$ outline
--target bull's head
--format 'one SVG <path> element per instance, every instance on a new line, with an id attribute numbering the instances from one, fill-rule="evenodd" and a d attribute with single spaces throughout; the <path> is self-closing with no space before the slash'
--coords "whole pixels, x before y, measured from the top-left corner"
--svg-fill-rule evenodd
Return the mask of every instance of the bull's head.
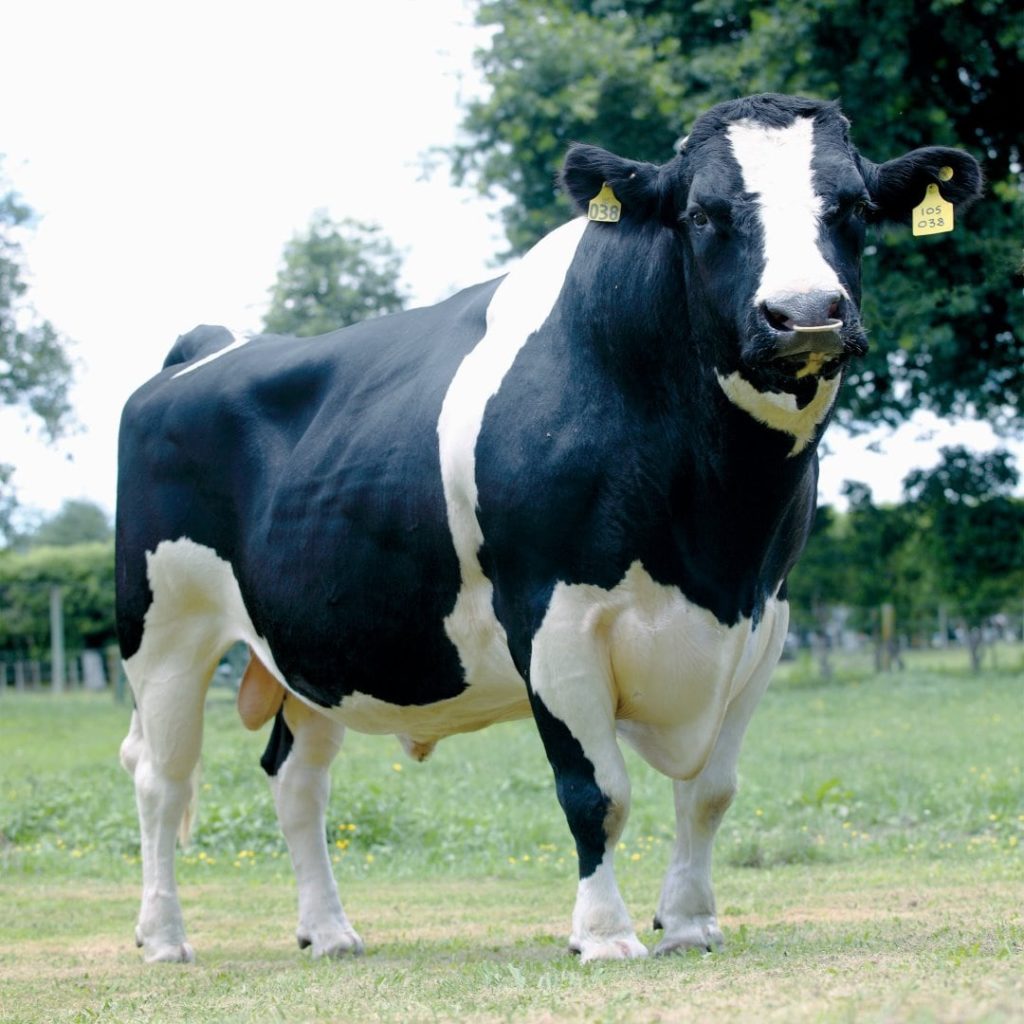
<path id="1" fill-rule="evenodd" d="M 823 381 L 836 383 L 847 360 L 866 351 L 866 338 L 860 321 L 861 259 L 867 224 L 885 220 L 909 220 L 912 208 L 924 199 L 927 184 L 937 183 L 944 198 L 957 205 L 972 201 L 981 191 L 981 173 L 975 158 L 955 149 L 928 147 L 877 165 L 860 156 L 849 139 L 849 125 L 836 104 L 776 95 L 766 95 L 720 104 L 698 119 L 673 160 L 661 166 L 627 160 L 588 145 L 570 149 L 562 176 L 567 191 L 583 209 L 606 181 L 622 203 L 623 221 L 658 225 L 671 235 L 676 264 L 683 268 L 687 316 L 691 326 L 715 335 L 715 368 L 728 396 L 742 405 L 758 396 L 792 396 L 798 406 L 810 402 Z"/>

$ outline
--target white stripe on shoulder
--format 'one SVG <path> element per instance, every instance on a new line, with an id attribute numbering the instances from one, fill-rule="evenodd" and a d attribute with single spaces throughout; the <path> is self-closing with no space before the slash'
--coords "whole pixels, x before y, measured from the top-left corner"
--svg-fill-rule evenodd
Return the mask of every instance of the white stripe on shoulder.
<path id="1" fill-rule="evenodd" d="M 478 491 L 475 476 L 475 452 L 487 402 L 499 390 L 516 357 L 531 336 L 544 324 L 557 300 L 588 221 L 579 217 L 544 237 L 505 278 L 494 293 L 487 311 L 485 334 L 460 365 L 447 390 L 437 426 L 441 472 L 449 526 L 459 561 L 462 585 L 456 604 L 445 622 L 446 632 L 458 649 L 468 683 L 491 674 L 515 675 L 504 632 L 491 609 L 492 586 L 484 574 L 477 555 L 484 540 L 477 516 Z"/>
<path id="2" fill-rule="evenodd" d="M 231 351 L 239 348 L 246 344 L 250 339 L 246 336 L 233 332 L 235 339 L 223 348 L 196 361 L 188 365 L 184 368 L 173 374 L 171 379 L 175 379 L 192 372 L 209 363 L 221 357 Z"/>

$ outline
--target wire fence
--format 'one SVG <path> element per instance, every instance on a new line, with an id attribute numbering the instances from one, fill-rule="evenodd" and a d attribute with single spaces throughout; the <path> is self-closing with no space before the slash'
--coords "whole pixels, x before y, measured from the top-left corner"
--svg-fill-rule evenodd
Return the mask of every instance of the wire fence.
<path id="1" fill-rule="evenodd" d="M 907 670 L 946 672 L 1024 670 L 1024 619 L 996 615 L 982 627 L 971 630 L 946 610 L 900 622 L 884 609 L 828 609 L 817 616 L 817 621 L 799 618 L 787 638 L 779 673 L 783 677 L 827 680 Z M 71 691 L 110 691 L 117 700 L 127 699 L 127 685 L 117 645 L 66 652 L 56 671 L 53 659 L 0 651 L 0 700 L 6 692 L 60 693 Z M 213 685 L 231 688 L 238 687 L 249 657 L 245 645 L 236 645 L 224 656 L 215 673 Z"/>
<path id="2" fill-rule="evenodd" d="M 10 689 L 19 692 L 62 692 L 66 690 L 80 690 L 103 691 L 113 686 L 116 690 L 123 675 L 118 648 L 114 645 L 98 649 L 87 649 L 65 653 L 62 672 L 51 658 L 33 658 L 10 652 L 0 652 L 0 693 Z"/>

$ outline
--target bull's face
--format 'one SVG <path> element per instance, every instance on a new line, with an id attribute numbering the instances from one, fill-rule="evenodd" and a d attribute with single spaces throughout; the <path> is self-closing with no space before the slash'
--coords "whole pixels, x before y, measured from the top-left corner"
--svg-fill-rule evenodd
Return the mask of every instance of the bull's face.
<path id="1" fill-rule="evenodd" d="M 723 124 L 709 135 L 701 133 L 681 161 L 674 193 L 694 285 L 689 291 L 697 303 L 710 303 L 731 339 L 719 354 L 721 373 L 739 371 L 754 384 L 788 390 L 790 382 L 811 376 L 833 377 L 844 360 L 867 349 L 859 318 L 860 256 L 873 204 L 838 112 L 823 118 L 797 117 L 786 125 L 769 124 L 749 117 Z"/>
<path id="2" fill-rule="evenodd" d="M 715 338 L 715 370 L 731 387 L 759 393 L 791 393 L 800 404 L 811 400 L 821 380 L 836 381 L 849 358 L 866 352 L 866 339 L 860 320 L 860 260 L 869 221 L 907 218 L 933 181 L 953 203 L 972 200 L 980 191 L 980 170 L 972 157 L 956 150 L 933 148 L 918 150 L 879 166 L 861 158 L 849 140 L 848 123 L 835 104 L 769 94 L 719 105 L 700 118 L 673 161 L 660 167 L 624 160 L 588 146 L 571 149 L 562 180 L 581 206 L 608 180 L 623 204 L 623 220 L 659 224 L 678 258 L 666 262 L 683 268 L 682 288 L 691 329 Z"/>

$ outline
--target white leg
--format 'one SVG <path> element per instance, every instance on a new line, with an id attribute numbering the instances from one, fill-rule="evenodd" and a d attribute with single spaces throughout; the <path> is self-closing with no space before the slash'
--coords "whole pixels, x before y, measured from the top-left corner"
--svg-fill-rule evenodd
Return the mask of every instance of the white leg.
<path id="1" fill-rule="evenodd" d="M 712 754 L 700 774 L 690 781 L 674 781 L 677 838 L 658 904 L 654 926 L 664 928 L 663 938 L 654 950 L 657 955 L 697 948 L 709 951 L 722 947 L 724 939 L 718 924 L 711 875 L 712 852 L 715 835 L 737 789 L 736 767 L 743 737 L 750 720 L 767 686 L 775 662 L 773 658 L 755 673 L 740 696 L 729 708 Z"/>
<path id="2" fill-rule="evenodd" d="M 162 677 L 140 675 L 140 666 L 147 666 L 145 647 L 127 667 L 137 702 L 129 733 L 121 747 L 121 761 L 134 778 L 139 819 L 143 877 L 142 901 L 135 936 L 148 962 L 192 962 L 195 954 L 186 940 L 176 883 L 174 862 L 176 841 L 194 796 L 195 775 L 201 750 L 203 709 L 208 680 L 217 658 L 207 659 L 186 671 Z"/>
<path id="3" fill-rule="evenodd" d="M 177 891 L 174 869 L 175 844 L 180 823 L 191 797 L 190 779 L 173 779 L 155 767 L 150 760 L 143 758 L 137 766 L 135 774 L 137 805 L 140 819 L 143 872 L 143 895 L 136 932 L 136 944 L 143 948 L 146 962 L 190 962 L 194 960 L 193 948 L 186 942 L 184 927 Z"/>
<path id="4" fill-rule="evenodd" d="M 607 652 L 595 635 L 596 629 L 585 598 L 579 607 L 572 590 L 557 591 L 542 625 L 534 639 L 530 668 L 531 700 L 537 726 L 554 773 L 558 797 L 576 844 L 579 864 L 579 881 L 569 948 L 579 953 L 583 961 L 640 957 L 648 952 L 638 938 L 618 888 L 613 867 L 615 847 L 625 826 L 630 807 L 630 783 L 615 731 L 615 701 Z"/>
<path id="5" fill-rule="evenodd" d="M 582 963 L 598 960 L 637 958 L 647 956 L 648 950 L 637 937 L 627 909 L 618 888 L 613 865 L 613 851 L 608 848 L 602 861 L 589 877 L 580 879 L 573 913 L 570 949 L 580 954 Z"/>
<path id="6" fill-rule="evenodd" d="M 342 742 L 345 728 L 289 696 L 284 705 L 285 720 L 294 737 L 292 749 L 271 781 L 278 816 L 290 853 L 298 887 L 299 921 L 296 936 L 300 947 L 312 946 L 313 957 L 329 956 L 336 957 L 363 952 L 363 942 L 350 924 L 343 910 L 331 866 L 326 839 L 326 811 L 330 786 L 329 767 Z"/>

